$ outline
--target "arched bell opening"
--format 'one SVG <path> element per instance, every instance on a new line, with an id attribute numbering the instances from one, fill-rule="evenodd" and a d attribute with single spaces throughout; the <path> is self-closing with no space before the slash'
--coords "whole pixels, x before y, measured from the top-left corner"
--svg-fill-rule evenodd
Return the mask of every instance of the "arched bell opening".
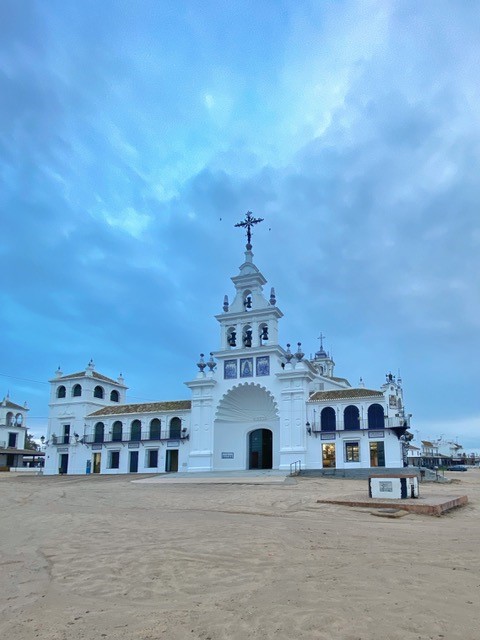
<path id="1" fill-rule="evenodd" d="M 246 290 L 243 294 L 243 303 L 245 311 L 250 311 L 252 308 L 253 300 L 252 295 L 250 290 Z"/>
<path id="2" fill-rule="evenodd" d="M 248 348 L 253 346 L 252 345 L 252 329 L 250 325 L 245 325 L 242 332 L 242 340 L 243 346 Z"/>
<path id="3" fill-rule="evenodd" d="M 237 342 L 236 328 L 232 326 L 227 328 L 227 344 L 231 347 L 235 347 L 237 346 Z"/>
<path id="4" fill-rule="evenodd" d="M 259 326 L 259 343 L 260 345 L 264 345 L 268 344 L 269 337 L 268 328 L 268 324 L 266 323 L 261 323 Z"/>

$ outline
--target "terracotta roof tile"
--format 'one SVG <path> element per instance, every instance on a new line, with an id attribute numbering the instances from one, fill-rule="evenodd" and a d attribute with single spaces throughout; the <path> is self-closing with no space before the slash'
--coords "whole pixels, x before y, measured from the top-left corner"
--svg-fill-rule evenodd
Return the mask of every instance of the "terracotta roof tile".
<path id="1" fill-rule="evenodd" d="M 373 397 L 383 397 L 383 393 L 379 391 L 362 388 L 351 388 L 347 389 L 322 391 L 316 391 L 310 396 L 309 401 L 321 401 L 336 400 Z"/>
<path id="2" fill-rule="evenodd" d="M 108 406 L 98 410 L 88 415 L 87 417 L 91 417 L 113 415 L 118 415 L 140 413 L 154 413 L 164 411 L 174 411 L 191 410 L 191 400 L 181 400 L 179 401 L 170 401 L 132 404 Z"/>
<path id="3" fill-rule="evenodd" d="M 30 410 L 25 407 L 12 402 L 10 400 L 4 399 L 1 405 L 11 409 L 15 409 L 25 411 Z"/>
<path id="4" fill-rule="evenodd" d="M 124 387 L 124 385 L 115 380 L 97 372 L 93 371 L 91 375 L 87 375 L 87 371 L 82 371 L 75 373 L 66 375 L 50 380 L 52 382 L 63 380 L 75 379 L 76 378 L 91 377 L 98 380 L 111 383 L 120 386 Z"/>

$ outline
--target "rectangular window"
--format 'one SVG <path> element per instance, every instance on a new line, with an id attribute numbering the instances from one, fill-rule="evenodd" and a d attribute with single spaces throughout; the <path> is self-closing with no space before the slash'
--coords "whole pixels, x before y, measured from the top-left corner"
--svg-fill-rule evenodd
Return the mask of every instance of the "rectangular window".
<path id="1" fill-rule="evenodd" d="M 147 451 L 147 465 L 145 465 L 149 468 L 157 468 L 158 466 L 158 449 L 151 449 Z"/>
<path id="2" fill-rule="evenodd" d="M 360 462 L 359 443 L 358 441 L 354 442 L 345 442 L 345 462 Z"/>
<path id="3" fill-rule="evenodd" d="M 110 451 L 109 456 L 110 454 L 109 467 L 111 469 L 119 469 L 120 451 Z"/>
<path id="4" fill-rule="evenodd" d="M 16 448 L 17 442 L 17 433 L 9 432 L 8 435 L 8 447 L 12 448 Z"/>

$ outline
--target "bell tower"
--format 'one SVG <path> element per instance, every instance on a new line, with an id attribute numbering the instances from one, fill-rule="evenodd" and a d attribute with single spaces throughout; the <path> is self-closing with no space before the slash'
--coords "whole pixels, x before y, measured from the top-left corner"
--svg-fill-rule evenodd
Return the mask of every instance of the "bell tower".
<path id="1" fill-rule="evenodd" d="M 316 368 L 319 374 L 324 377 L 333 377 L 334 369 L 335 364 L 330 354 L 326 352 L 323 346 L 323 339 L 326 337 L 321 333 L 318 339 L 320 340 L 320 349 L 316 352 L 312 363 Z"/>
<path id="2" fill-rule="evenodd" d="M 275 291 L 272 286 L 268 300 L 264 295 L 263 288 L 267 281 L 253 262 L 253 257 L 251 239 L 251 227 L 263 221 L 261 218 L 255 218 L 248 211 L 244 220 L 234 226 L 247 228 L 247 241 L 245 255 L 245 260 L 240 267 L 239 274 L 231 278 L 236 290 L 234 298 L 231 304 L 226 294 L 223 303 L 223 313 L 216 316 L 221 328 L 220 345 L 220 351 L 226 351 L 238 350 L 278 345 L 278 320 L 283 315 L 276 305 Z"/>

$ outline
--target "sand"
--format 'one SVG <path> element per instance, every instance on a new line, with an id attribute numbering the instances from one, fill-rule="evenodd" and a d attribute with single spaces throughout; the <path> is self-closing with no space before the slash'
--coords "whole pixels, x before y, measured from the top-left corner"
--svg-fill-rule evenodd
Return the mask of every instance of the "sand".
<path id="1" fill-rule="evenodd" d="M 469 505 L 438 518 L 411 514 L 397 519 L 377 518 L 367 509 L 316 503 L 318 497 L 365 494 L 367 481 L 316 478 L 258 484 L 186 483 L 158 482 L 132 483 L 132 476 L 20 477 L 0 473 L 0 637 L 15 640 L 139 639 L 143 640 L 280 638 L 366 640 L 480 639 L 480 470 L 476 469 L 451 475 L 459 484 L 421 486 L 422 493 L 468 494 Z"/>

